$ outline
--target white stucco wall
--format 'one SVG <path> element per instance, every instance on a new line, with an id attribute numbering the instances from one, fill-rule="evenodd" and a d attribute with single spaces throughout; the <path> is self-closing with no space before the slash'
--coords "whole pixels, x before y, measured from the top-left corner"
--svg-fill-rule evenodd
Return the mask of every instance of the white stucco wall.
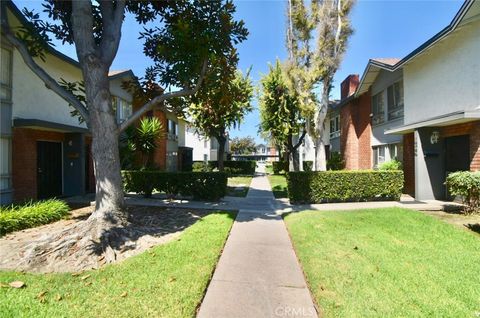
<path id="1" fill-rule="evenodd" d="M 124 81 L 128 81 L 132 79 L 127 77 L 125 78 L 116 78 L 112 80 L 110 80 L 110 85 L 109 85 L 111 96 L 116 96 L 130 103 L 132 103 L 133 99 L 132 94 L 126 90 L 122 88 L 122 85 Z"/>
<path id="2" fill-rule="evenodd" d="M 210 142 L 211 141 L 207 140 L 207 147 L 205 147 L 204 138 L 196 133 L 194 128 L 185 125 L 185 146 L 193 148 L 193 161 L 204 161 L 204 155 L 207 155 L 207 159 L 210 160 Z"/>
<path id="3" fill-rule="evenodd" d="M 86 127 L 85 124 L 79 124 L 78 119 L 69 113 L 74 109 L 54 92 L 46 87 L 43 81 L 27 67 L 18 51 L 14 50 L 13 55 L 12 99 L 13 103 L 12 118 L 36 119 L 68 125 L 82 127 Z M 40 66 L 43 67 L 48 74 L 58 81 L 62 78 L 67 81 L 74 82 L 83 80 L 80 69 L 52 55 L 47 55 L 45 63 L 40 60 L 37 61 Z"/>
<path id="4" fill-rule="evenodd" d="M 406 125 L 458 111 L 465 111 L 480 110 L 480 21 L 477 16 L 477 19 L 459 28 L 446 38 L 404 66 L 405 121 Z"/>

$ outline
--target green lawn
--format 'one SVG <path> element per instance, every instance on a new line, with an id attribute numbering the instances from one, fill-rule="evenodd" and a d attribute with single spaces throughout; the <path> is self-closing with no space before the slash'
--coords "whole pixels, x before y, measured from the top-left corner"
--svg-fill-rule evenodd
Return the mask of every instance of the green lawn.
<path id="1" fill-rule="evenodd" d="M 273 168 L 272 164 L 269 164 L 265 166 L 265 172 L 268 174 L 273 174 Z"/>
<path id="2" fill-rule="evenodd" d="M 249 189 L 250 184 L 252 180 L 252 177 L 248 176 L 243 176 L 239 177 L 229 177 L 228 180 L 228 190 L 227 194 L 228 196 L 241 197 L 246 197 L 247 194 Z M 242 191 L 235 191 L 235 187 L 239 186 L 240 185 L 246 185 Z"/>
<path id="3" fill-rule="evenodd" d="M 83 273 L 77 277 L 67 274 L 26 274 L 10 272 L 0 272 L 0 317 L 152 317 L 193 317 L 202 298 L 234 219 L 234 215 L 226 213 L 214 213 L 203 218 L 182 233 L 179 239 L 152 249 L 142 254 L 126 260 L 119 264 L 108 266 L 102 269 Z M 27 287 L 20 289 L 5 288 L 5 284 L 15 280 L 20 280 L 26 283 Z"/>
<path id="4" fill-rule="evenodd" d="M 268 175 L 268 178 L 275 198 L 286 198 L 288 197 L 287 186 L 286 177 L 283 175 Z"/>
<path id="5" fill-rule="evenodd" d="M 479 236 L 415 211 L 398 208 L 355 211 L 329 212 L 305 212 L 287 215 L 285 220 L 297 254 L 302 265 L 314 298 L 326 317 L 478 317 L 480 310 L 480 240 Z"/>

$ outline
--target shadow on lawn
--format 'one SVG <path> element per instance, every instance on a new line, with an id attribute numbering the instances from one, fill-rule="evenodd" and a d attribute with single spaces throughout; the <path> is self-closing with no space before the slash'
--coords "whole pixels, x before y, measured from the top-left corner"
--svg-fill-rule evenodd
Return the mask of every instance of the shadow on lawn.
<path id="1" fill-rule="evenodd" d="M 159 237 L 182 231 L 200 221 L 207 215 L 214 213 L 217 214 L 227 214 L 231 219 L 235 219 L 236 214 L 232 212 L 221 212 L 210 210 L 200 210 L 181 208 L 166 208 L 147 206 L 128 206 L 128 225 L 120 227 L 115 227 L 103 233 L 99 241 L 94 246 L 92 252 L 100 256 L 108 245 L 115 250 L 122 251 L 132 250 L 136 248 L 134 243 L 142 237 L 147 235 L 155 237 Z"/>
<path id="2" fill-rule="evenodd" d="M 466 224 L 465 227 L 466 227 L 470 230 L 477 233 L 478 234 L 480 234 L 480 223 L 473 223 L 471 224 Z"/>

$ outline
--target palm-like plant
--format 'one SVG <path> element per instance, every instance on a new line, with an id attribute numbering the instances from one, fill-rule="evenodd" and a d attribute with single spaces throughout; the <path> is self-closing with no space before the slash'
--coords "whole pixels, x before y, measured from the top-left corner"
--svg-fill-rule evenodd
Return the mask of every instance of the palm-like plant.
<path id="1" fill-rule="evenodd" d="M 135 129 L 127 129 L 121 137 L 121 145 L 122 168 L 125 169 L 132 169 L 134 165 L 133 165 L 135 153 L 140 153 L 143 170 L 150 167 L 150 159 L 154 152 L 157 146 L 157 139 L 165 136 L 164 132 L 163 125 L 159 119 L 155 117 L 146 117 L 141 120 L 139 126 Z"/>

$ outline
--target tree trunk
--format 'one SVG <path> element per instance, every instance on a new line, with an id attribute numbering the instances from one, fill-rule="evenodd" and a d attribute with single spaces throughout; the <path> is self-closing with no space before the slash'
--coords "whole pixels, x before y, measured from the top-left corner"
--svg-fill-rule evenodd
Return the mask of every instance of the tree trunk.
<path id="1" fill-rule="evenodd" d="M 90 120 L 90 129 L 92 133 L 92 150 L 95 176 L 96 180 L 96 198 L 95 211 L 89 218 L 99 222 L 99 227 L 117 226 L 126 222 L 127 217 L 124 207 L 124 197 L 121 173 L 118 139 L 119 141 L 118 130 L 116 120 L 111 104 L 111 97 L 109 89 L 109 83 L 107 70 L 100 65 L 87 65 L 84 69 L 84 74 L 87 102 L 89 106 Z"/>
<path id="2" fill-rule="evenodd" d="M 298 150 L 294 150 L 296 151 L 291 152 L 291 158 L 293 166 L 294 171 L 300 171 L 300 163 Z"/>
<path id="3" fill-rule="evenodd" d="M 315 117 L 315 130 L 316 134 L 315 147 L 315 171 L 326 171 L 326 160 L 325 145 L 323 141 L 323 136 L 325 132 L 325 121 L 328 109 L 330 86 L 330 80 L 325 79 L 323 83 L 322 93 L 322 97 L 320 105 L 320 109 L 316 112 Z"/>
<path id="4" fill-rule="evenodd" d="M 226 138 L 223 134 L 222 136 L 217 136 L 216 138 L 218 142 L 219 146 L 217 155 L 217 159 L 218 167 L 219 171 L 224 171 L 224 160 L 225 148 Z"/>

